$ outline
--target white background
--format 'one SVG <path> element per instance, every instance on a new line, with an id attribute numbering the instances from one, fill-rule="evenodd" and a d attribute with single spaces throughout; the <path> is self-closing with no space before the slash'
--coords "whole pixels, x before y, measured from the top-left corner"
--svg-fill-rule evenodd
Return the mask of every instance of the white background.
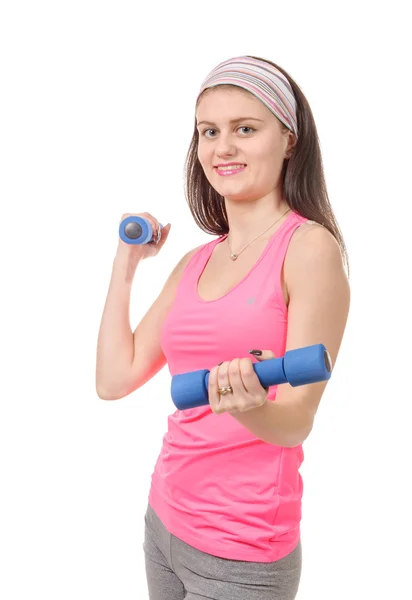
<path id="1" fill-rule="evenodd" d="M 3 2 L 0 14 L 1 323 L 0 516 L 0 595 L 2 599 L 148 600 L 142 551 L 144 517 L 151 475 L 172 406 L 168 367 L 139 390 L 121 401 L 101 401 L 94 389 L 96 339 L 117 243 L 118 222 L 123 212 L 149 212 L 172 227 L 166 250 L 138 266 L 132 294 L 131 323 L 134 328 L 160 291 L 171 270 L 186 251 L 211 239 L 194 224 L 183 194 L 183 167 L 193 128 L 195 98 L 203 78 L 219 62 L 240 54 L 253 54 L 277 62 L 297 81 L 310 103 L 317 124 L 331 202 L 347 243 L 351 262 L 352 305 L 346 332 L 334 373 L 320 406 L 314 430 L 304 446 L 303 568 L 298 600 L 360 600 L 366 598 L 411 598 L 410 566 L 411 508 L 410 481 L 411 325 L 410 259 L 411 147 L 410 29 L 405 2 L 324 2 L 147 3 L 82 0 L 22 2 Z"/>

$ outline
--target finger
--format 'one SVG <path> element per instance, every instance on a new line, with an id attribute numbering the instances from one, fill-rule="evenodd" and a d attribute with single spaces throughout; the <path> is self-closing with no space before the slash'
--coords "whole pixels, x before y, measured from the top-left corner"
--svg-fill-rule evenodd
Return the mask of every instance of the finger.
<path id="1" fill-rule="evenodd" d="M 169 223 L 161 229 L 161 236 L 159 241 L 158 244 L 159 249 L 163 246 L 167 239 L 168 238 L 171 227 L 171 224 Z"/>
<path id="2" fill-rule="evenodd" d="M 149 243 L 153 245 L 157 245 L 159 243 L 161 236 L 161 228 L 159 223 L 155 220 L 151 220 L 150 222 L 152 229 L 152 237 Z"/>
<path id="3" fill-rule="evenodd" d="M 237 359 L 232 360 L 228 369 L 230 384 L 233 390 L 233 394 L 230 400 L 227 404 L 226 410 L 231 413 L 238 412 L 242 412 L 249 409 L 251 406 L 251 399 L 247 385 L 245 385 L 245 381 L 242 377 L 241 369 L 240 365 L 243 359 L 235 358 Z M 252 363 L 250 359 L 245 359 L 250 363 L 250 367 L 253 371 Z M 225 398 L 229 398 L 229 394 L 228 396 Z"/>
<path id="4" fill-rule="evenodd" d="M 219 364 L 217 368 L 218 369 L 217 374 L 218 387 L 222 388 L 231 385 L 231 383 L 229 375 L 229 370 L 230 362 L 226 361 Z"/>
<path id="5" fill-rule="evenodd" d="M 231 381 L 228 373 L 230 362 L 226 361 L 219 364 L 216 368 L 216 387 L 213 405 L 213 411 L 219 414 L 230 411 L 234 407 L 235 399 L 233 392 L 223 395 L 219 393 L 219 389 L 231 385 Z"/>
<path id="6" fill-rule="evenodd" d="M 208 387 L 208 394 L 209 404 L 212 411 L 216 414 L 218 414 L 220 410 L 220 396 L 218 392 L 218 365 L 210 370 L 209 376 Z"/>
<path id="7" fill-rule="evenodd" d="M 248 352 L 258 360 L 261 361 L 276 358 L 275 354 L 270 350 L 249 350 Z M 261 354 L 256 354 L 259 353 Z"/>
<path id="8" fill-rule="evenodd" d="M 257 404 L 261 403 L 266 396 L 269 388 L 264 388 L 261 384 L 259 379 L 253 367 L 253 363 L 251 359 L 247 358 L 242 358 L 240 361 L 240 371 L 241 377 L 243 381 L 244 386 L 248 391 L 250 396 L 256 399 Z"/>
<path id="9" fill-rule="evenodd" d="M 239 396 L 243 396 L 248 393 L 248 389 L 242 377 L 240 364 L 243 360 L 236 358 L 230 362 L 228 369 L 228 378 L 232 387 L 234 395 Z M 251 359 L 247 359 L 251 365 Z"/>

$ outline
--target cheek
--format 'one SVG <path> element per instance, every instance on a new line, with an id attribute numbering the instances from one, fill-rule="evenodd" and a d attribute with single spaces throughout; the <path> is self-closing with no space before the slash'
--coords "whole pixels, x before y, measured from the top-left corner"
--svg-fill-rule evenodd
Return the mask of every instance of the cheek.
<path id="1" fill-rule="evenodd" d="M 279 149 L 278 145 L 273 140 L 267 139 L 262 141 L 256 149 L 256 151 L 259 155 L 260 160 L 267 162 L 271 162 L 273 163 L 276 159 L 276 157 L 279 153 Z"/>
<path id="2" fill-rule="evenodd" d="M 272 177 L 274 174 L 283 163 L 283 159 L 282 157 L 281 150 L 278 145 L 273 143 L 273 141 L 261 145 L 256 151 L 256 155 L 257 159 L 256 162 L 258 167 L 260 171 L 265 173 Z"/>
<path id="3" fill-rule="evenodd" d="M 208 163 L 209 160 L 210 162 L 210 158 L 211 152 L 204 146 L 206 145 L 199 144 L 197 153 L 199 161 L 200 162 L 202 166 L 207 167 Z"/>

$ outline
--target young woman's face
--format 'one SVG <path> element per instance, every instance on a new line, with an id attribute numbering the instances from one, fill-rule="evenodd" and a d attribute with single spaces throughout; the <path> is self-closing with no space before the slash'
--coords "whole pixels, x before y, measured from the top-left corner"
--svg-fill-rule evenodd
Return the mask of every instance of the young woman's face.
<path id="1" fill-rule="evenodd" d="M 228 199 L 256 200 L 270 193 L 278 186 L 284 160 L 287 156 L 287 152 L 295 140 L 293 132 L 283 132 L 280 122 L 261 101 L 242 89 L 222 89 L 218 86 L 205 92 L 198 105 L 196 115 L 197 127 L 199 134 L 198 157 L 205 174 L 212 187 L 221 195 Z M 218 164 L 237 163 L 246 167 L 237 170 L 219 170 Z"/>

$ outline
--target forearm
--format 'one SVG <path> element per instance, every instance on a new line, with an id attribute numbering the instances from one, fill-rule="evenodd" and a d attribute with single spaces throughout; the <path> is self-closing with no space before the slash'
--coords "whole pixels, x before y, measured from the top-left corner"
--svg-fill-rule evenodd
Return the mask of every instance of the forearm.
<path id="1" fill-rule="evenodd" d="M 96 391 L 101 398 L 119 394 L 127 382 L 132 368 L 134 352 L 134 338 L 130 323 L 130 300 L 133 277 L 139 260 L 136 254 L 121 253 L 115 257 L 107 296 L 102 316 L 97 343 L 96 372 Z"/>
<path id="2" fill-rule="evenodd" d="M 260 407 L 243 412 L 234 412 L 230 414 L 239 422 L 257 437 L 270 444 L 288 447 L 293 447 L 302 443 L 308 436 L 313 426 L 313 422 L 309 415 L 302 411 L 302 407 L 297 405 L 292 402 L 284 403 L 268 400 Z"/>

